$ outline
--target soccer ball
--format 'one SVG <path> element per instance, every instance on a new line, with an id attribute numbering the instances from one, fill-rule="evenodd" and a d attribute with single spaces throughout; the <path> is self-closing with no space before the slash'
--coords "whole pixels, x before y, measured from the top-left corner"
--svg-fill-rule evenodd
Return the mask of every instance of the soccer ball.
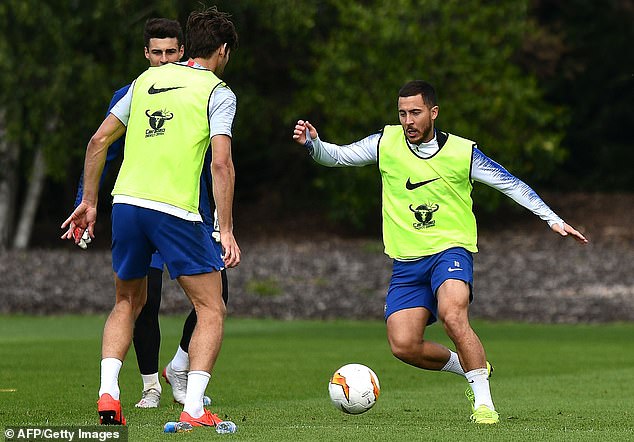
<path id="1" fill-rule="evenodd" d="M 329 395 L 334 406 L 344 412 L 350 414 L 360 414 L 366 412 L 374 406 L 380 394 L 380 387 L 377 375 L 367 366 L 360 364 L 347 364 L 337 370 L 332 376 L 329 383 Z"/>

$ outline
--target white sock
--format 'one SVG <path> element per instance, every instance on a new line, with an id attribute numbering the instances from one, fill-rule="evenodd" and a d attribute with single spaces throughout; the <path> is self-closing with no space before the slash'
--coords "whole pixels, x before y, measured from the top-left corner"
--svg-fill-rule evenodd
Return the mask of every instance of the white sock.
<path id="1" fill-rule="evenodd" d="M 147 375 L 141 375 L 143 382 L 143 391 L 146 391 L 152 388 L 157 390 L 162 393 L 162 388 L 159 381 L 158 373 L 159 372 Z"/>
<path id="2" fill-rule="evenodd" d="M 189 358 L 188 353 L 182 350 L 180 346 L 178 346 L 177 350 L 171 362 L 172 369 L 176 371 L 189 371 Z"/>
<path id="3" fill-rule="evenodd" d="M 99 394 L 100 397 L 106 393 L 110 394 L 115 400 L 119 400 L 120 395 L 120 391 L 118 383 L 118 378 L 119 372 L 122 366 L 122 361 L 115 358 L 104 358 L 101 362 L 101 380 Z"/>
<path id="4" fill-rule="evenodd" d="M 183 411 L 187 412 L 191 417 L 196 418 L 200 417 L 204 414 L 203 405 L 203 396 L 211 376 L 209 373 L 202 371 L 190 371 L 188 375 L 187 392 Z"/>
<path id="5" fill-rule="evenodd" d="M 478 368 L 465 373 L 465 376 L 474 394 L 475 399 L 474 408 L 476 409 L 481 405 L 485 405 L 492 410 L 495 410 L 491 396 L 488 376 L 488 372 L 486 368 Z"/>
<path id="6" fill-rule="evenodd" d="M 461 365 L 457 353 L 450 350 L 450 355 L 449 359 L 446 364 L 440 371 L 446 371 L 454 373 L 459 375 L 464 376 L 465 374 L 464 370 Z"/>

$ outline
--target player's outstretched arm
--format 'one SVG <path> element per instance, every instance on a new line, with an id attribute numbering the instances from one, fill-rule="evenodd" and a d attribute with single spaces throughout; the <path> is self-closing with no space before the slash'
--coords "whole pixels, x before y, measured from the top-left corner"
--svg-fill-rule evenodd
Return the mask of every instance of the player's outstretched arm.
<path id="1" fill-rule="evenodd" d="M 581 244 L 585 244 L 589 242 L 585 237 L 585 236 L 568 224 L 564 222 L 562 228 L 562 225 L 558 223 L 553 224 L 551 227 L 552 230 L 558 233 L 563 236 L 567 236 L 570 235 Z"/>
<path id="2" fill-rule="evenodd" d="M 318 133 L 314 126 L 310 122 L 303 120 L 299 120 L 295 126 L 293 134 L 293 138 L 298 144 L 305 145 L 307 140 L 307 136 L 306 132 L 308 131 L 311 139 L 315 139 L 318 137 Z"/>
<path id="3" fill-rule="evenodd" d="M 87 146 L 84 167 L 84 189 L 82 201 L 67 219 L 62 223 L 61 228 L 68 230 L 60 237 L 63 239 L 74 240 L 75 244 L 79 244 L 86 230 L 90 238 L 94 238 L 94 227 L 96 220 L 99 184 L 99 180 L 104 166 L 108 147 L 125 133 L 125 127 L 115 115 L 109 114 L 95 133 L 91 138 Z"/>

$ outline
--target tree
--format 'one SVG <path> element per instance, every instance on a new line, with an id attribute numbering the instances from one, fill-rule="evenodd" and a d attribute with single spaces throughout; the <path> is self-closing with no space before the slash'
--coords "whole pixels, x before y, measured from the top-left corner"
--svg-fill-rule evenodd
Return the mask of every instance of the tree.
<path id="1" fill-rule="evenodd" d="M 18 154 L 18 145 L 7 138 L 6 131 L 6 111 L 2 107 L 0 110 L 0 251 L 6 248 L 9 243 L 11 224 L 14 212 L 15 200 L 15 190 L 17 177 L 16 166 Z"/>
<path id="2" fill-rule="evenodd" d="M 582 0 L 532 0 L 532 14 L 541 31 L 527 38 L 523 63 L 537 74 L 550 102 L 560 106 L 565 104 L 571 111 L 566 127 L 566 135 L 562 142 L 570 154 L 561 171 L 550 181 L 559 188 L 613 191 L 631 191 L 634 187 L 634 175 L 631 171 L 634 155 L 630 128 L 634 126 L 634 113 L 631 108 L 634 101 L 634 59 L 631 55 L 634 38 L 634 3 L 630 0 L 609 0 L 601 2 L 590 2 Z"/>

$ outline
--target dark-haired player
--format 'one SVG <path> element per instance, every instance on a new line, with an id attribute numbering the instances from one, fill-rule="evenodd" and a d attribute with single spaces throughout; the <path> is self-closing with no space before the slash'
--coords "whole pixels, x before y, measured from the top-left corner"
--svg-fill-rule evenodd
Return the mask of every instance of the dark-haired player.
<path id="1" fill-rule="evenodd" d="M 471 420 L 478 424 L 496 424 L 500 420 L 492 400 L 489 385 L 490 366 L 487 362 L 483 345 L 469 323 L 468 308 L 472 298 L 473 270 L 472 253 L 477 252 L 477 232 L 471 197 L 472 181 L 479 181 L 499 190 L 546 221 L 554 232 L 587 243 L 586 238 L 556 215 L 531 188 L 484 154 L 473 141 L 435 129 L 434 125 L 439 112 L 435 90 L 429 83 L 418 80 L 407 83 L 400 89 L 397 102 L 400 125 L 386 125 L 382 131 L 351 144 L 340 146 L 320 140 L 316 129 L 308 121 L 298 120 L 292 138 L 306 146 L 315 162 L 332 167 L 357 166 L 377 164 L 382 178 L 383 239 L 386 254 L 394 259 L 392 276 L 386 299 L 385 312 L 388 340 L 394 355 L 406 363 L 423 369 L 448 371 L 464 376 L 469 383 L 468 396 L 472 401 Z M 457 351 L 452 351 L 443 345 L 424 339 L 425 327 L 439 319 Z"/>
<path id="2" fill-rule="evenodd" d="M 72 239 L 76 228 L 87 229 L 92 239 L 97 214 L 98 186 L 109 144 L 126 133 L 125 156 L 113 190 L 112 229 L 112 250 L 116 292 L 116 302 L 104 328 L 98 410 L 102 424 L 125 424 L 119 399 L 118 375 L 131 341 L 135 320 L 146 301 L 147 275 L 153 251 L 159 250 L 172 278 L 176 278 L 195 308 L 197 321 L 189 346 L 190 367 L 184 409 L 179 420 L 198 426 L 213 426 L 221 420 L 203 407 L 203 396 L 221 345 L 226 308 L 222 298 L 220 269 L 239 265 L 240 250 L 233 234 L 232 202 L 235 174 L 231 157 L 231 127 L 235 111 L 235 95 L 219 78 L 228 62 L 231 50 L 237 48 L 237 35 L 229 17 L 214 7 L 190 14 L 187 25 L 187 53 L 191 57 L 188 63 L 172 63 L 148 69 L 135 80 L 126 94 L 113 108 L 88 144 L 84 169 L 84 191 L 82 201 L 61 227 L 71 229 L 62 238 Z M 211 174 L 220 235 L 220 244 L 213 241 L 203 223 L 199 210 L 200 177 L 211 140 Z"/>

